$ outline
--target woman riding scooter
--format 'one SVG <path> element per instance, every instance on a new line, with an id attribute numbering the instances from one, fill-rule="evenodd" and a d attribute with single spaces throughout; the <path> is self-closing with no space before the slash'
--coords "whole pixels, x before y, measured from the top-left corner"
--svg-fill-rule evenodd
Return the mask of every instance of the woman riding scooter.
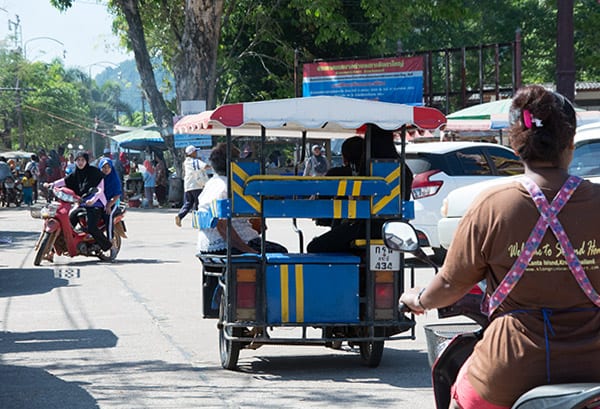
<path id="1" fill-rule="evenodd" d="M 103 251 L 108 251 L 113 246 L 107 238 L 98 228 L 98 222 L 101 218 L 106 203 L 106 199 L 103 191 L 104 187 L 103 173 L 97 168 L 89 165 L 89 157 L 87 153 L 81 151 L 76 154 L 75 162 L 76 166 L 75 171 L 64 178 L 51 183 L 44 183 L 44 187 L 51 188 L 65 186 L 72 190 L 86 201 L 79 206 L 86 208 L 86 216 L 88 233 L 91 234 Z M 77 214 L 70 215 L 72 225 L 77 225 Z M 95 193 L 89 196 L 92 189 L 96 189 Z"/>
<path id="2" fill-rule="evenodd" d="M 573 106 L 562 96 L 538 86 L 528 86 L 518 91 L 512 102 L 510 137 L 511 145 L 525 164 L 525 175 L 514 181 L 491 188 L 477 198 L 460 223 L 442 269 L 427 287 L 407 290 L 399 300 L 417 314 L 454 303 L 470 290 L 477 282 L 486 279 L 486 296 L 482 305 L 490 320 L 489 326 L 460 371 L 453 387 L 451 408 L 509 408 L 521 394 L 539 385 L 573 382 L 600 382 L 600 297 L 596 291 L 600 288 L 600 252 L 596 246 L 600 241 L 600 186 L 567 174 L 568 166 L 573 157 L 576 116 Z"/>

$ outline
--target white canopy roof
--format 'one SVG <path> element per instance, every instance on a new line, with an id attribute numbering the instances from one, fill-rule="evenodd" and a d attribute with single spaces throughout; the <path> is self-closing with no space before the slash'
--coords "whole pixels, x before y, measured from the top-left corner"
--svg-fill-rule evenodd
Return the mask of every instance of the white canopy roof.
<path id="1" fill-rule="evenodd" d="M 224 134 L 223 128 L 232 128 L 233 135 L 259 136 L 261 125 L 267 129 L 267 134 L 285 137 L 298 137 L 305 131 L 312 136 L 322 138 L 341 137 L 340 133 L 345 134 L 361 133 L 361 128 L 368 123 L 375 124 L 384 130 L 396 130 L 405 125 L 413 125 L 423 129 L 435 129 L 446 123 L 446 117 L 437 109 L 425 107 L 417 107 L 399 104 L 339 97 L 321 96 L 222 105 L 214 110 L 185 116 L 176 123 L 174 129 L 175 133 L 198 134 Z"/>

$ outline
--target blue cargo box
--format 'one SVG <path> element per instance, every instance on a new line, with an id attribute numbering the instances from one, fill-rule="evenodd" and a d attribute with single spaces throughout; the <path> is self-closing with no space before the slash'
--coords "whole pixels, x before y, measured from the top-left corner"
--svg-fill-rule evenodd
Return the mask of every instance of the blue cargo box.
<path id="1" fill-rule="evenodd" d="M 267 324 L 316 323 L 355 323 L 359 321 L 359 269 L 360 257 L 345 254 L 267 254 L 266 281 L 267 311 Z"/>

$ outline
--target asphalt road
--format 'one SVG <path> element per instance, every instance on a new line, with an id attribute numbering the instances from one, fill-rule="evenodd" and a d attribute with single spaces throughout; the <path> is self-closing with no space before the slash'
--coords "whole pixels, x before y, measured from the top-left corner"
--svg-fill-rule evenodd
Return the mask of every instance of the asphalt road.
<path id="1" fill-rule="evenodd" d="M 40 220 L 31 218 L 28 209 L 0 208 L 0 408 L 52 409 L 139 408 L 434 408 L 423 325 L 437 320 L 434 313 L 418 318 L 417 340 L 388 341 L 380 367 L 376 368 L 362 366 L 358 351 L 348 349 L 339 351 L 313 346 L 269 346 L 241 352 L 239 372 L 221 369 L 218 356 L 218 335 L 215 321 L 201 318 L 201 265 L 195 257 L 195 232 L 188 217 L 180 229 L 174 225 L 174 209 L 130 209 L 126 216 L 129 238 L 125 240 L 117 263 L 104 263 L 92 257 L 58 258 L 53 264 L 44 261 L 40 267 L 33 267 L 33 247 L 42 225 Z M 292 251 L 297 251 L 298 243 L 289 219 L 269 223 L 268 238 L 286 245 Z M 301 223 L 307 240 L 319 231 L 308 219 Z M 419 269 L 417 282 L 426 283 L 433 275 L 432 269 Z"/>

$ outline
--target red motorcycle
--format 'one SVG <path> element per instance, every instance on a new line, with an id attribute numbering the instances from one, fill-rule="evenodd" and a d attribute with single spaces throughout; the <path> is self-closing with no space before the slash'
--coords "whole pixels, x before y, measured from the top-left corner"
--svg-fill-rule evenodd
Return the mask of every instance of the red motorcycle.
<path id="1" fill-rule="evenodd" d="M 73 257 L 78 255 L 89 256 L 94 256 L 104 261 L 114 261 L 121 247 L 122 239 L 127 237 L 124 220 L 125 208 L 119 208 L 113 217 L 113 244 L 116 250 L 103 251 L 92 236 L 86 231 L 87 225 L 85 215 L 85 208 L 75 206 L 82 201 L 81 197 L 75 194 L 72 190 L 65 187 L 53 188 L 55 200 L 40 210 L 32 210 L 31 216 L 44 219 L 44 226 L 41 234 L 35 246 L 36 255 L 34 261 L 34 265 L 39 266 L 43 259 L 53 262 L 54 255 L 66 255 Z M 79 228 L 74 228 L 71 223 L 69 215 L 76 211 Z M 105 222 L 101 219 L 98 224 L 98 228 L 105 233 L 106 229 Z"/>

